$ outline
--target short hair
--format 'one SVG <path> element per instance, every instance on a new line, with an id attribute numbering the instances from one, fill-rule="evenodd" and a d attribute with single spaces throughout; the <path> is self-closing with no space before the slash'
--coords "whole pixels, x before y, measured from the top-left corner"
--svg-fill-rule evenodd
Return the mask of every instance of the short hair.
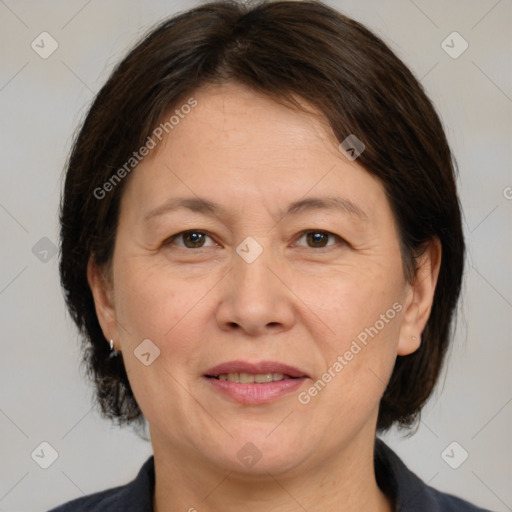
<path id="1" fill-rule="evenodd" d="M 60 212 L 61 243 L 60 274 L 68 309 L 85 343 L 83 362 L 95 384 L 95 395 L 103 415 L 121 425 L 145 420 L 134 397 L 121 356 L 109 359 L 109 346 L 100 327 L 87 277 L 87 266 L 90 256 L 103 269 L 111 264 L 122 193 L 129 177 L 111 182 L 117 172 L 149 138 L 161 119 L 195 90 L 208 84 L 240 83 L 290 108 L 302 108 L 296 98 L 303 98 L 324 115 L 340 143 L 353 133 L 366 145 L 356 162 L 382 183 L 398 229 L 404 277 L 411 283 L 418 269 L 417 261 L 429 242 L 438 237 L 442 247 L 442 260 L 431 312 L 422 335 L 421 347 L 410 355 L 397 357 L 392 374 L 380 402 L 377 427 L 380 432 L 396 425 L 404 429 L 420 418 L 421 409 L 433 391 L 450 341 L 463 272 L 465 247 L 456 184 L 456 165 L 436 110 L 413 74 L 382 40 L 358 23 L 319 1 L 266 1 L 250 6 L 227 0 L 208 3 L 168 18 L 145 35 L 116 67 L 95 98 L 76 137 L 68 160 Z"/>

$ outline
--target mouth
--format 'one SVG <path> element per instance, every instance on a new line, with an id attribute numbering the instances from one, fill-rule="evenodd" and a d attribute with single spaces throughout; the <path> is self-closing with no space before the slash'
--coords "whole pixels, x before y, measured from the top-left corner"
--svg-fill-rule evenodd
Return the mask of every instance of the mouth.
<path id="1" fill-rule="evenodd" d="M 309 377 L 305 372 L 294 367 L 276 362 L 251 363 L 242 361 L 232 361 L 217 366 L 207 371 L 204 377 L 213 385 L 213 389 L 219 392 L 224 396 L 241 403 L 255 405 L 272 402 L 285 395 L 297 390 Z"/>
<path id="2" fill-rule="evenodd" d="M 205 376 L 209 378 L 226 381 L 237 383 L 248 384 L 254 383 L 261 384 L 291 379 L 299 379 L 303 377 L 293 377 L 280 373 L 269 373 L 253 374 L 242 372 L 237 372 L 233 373 L 225 373 L 217 376 L 207 375 Z"/>
<path id="3" fill-rule="evenodd" d="M 271 361 L 264 361 L 257 363 L 253 363 L 245 361 L 232 361 L 220 364 L 210 369 L 206 372 L 205 377 L 210 378 L 238 383 L 261 383 L 261 384 L 290 379 L 310 378 L 305 372 L 295 367 L 283 363 Z"/>

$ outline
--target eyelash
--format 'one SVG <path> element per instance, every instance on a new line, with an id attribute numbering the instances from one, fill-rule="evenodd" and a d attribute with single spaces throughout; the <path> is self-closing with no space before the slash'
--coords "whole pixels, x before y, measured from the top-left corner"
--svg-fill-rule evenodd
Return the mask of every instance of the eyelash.
<path id="1" fill-rule="evenodd" d="M 342 245 L 349 245 L 346 241 L 338 235 L 324 230 L 312 229 L 308 229 L 310 230 L 305 230 L 299 233 L 298 241 L 306 235 L 312 233 L 326 235 L 333 237 Z M 212 239 L 214 238 L 206 231 L 198 230 L 187 230 L 178 233 L 170 237 L 164 241 L 163 245 L 166 246 L 173 244 L 174 240 L 182 236 L 183 235 L 196 233 L 203 234 L 207 236 Z M 314 248 L 316 247 L 307 247 L 313 249 L 328 249 L 337 244 L 333 244 L 322 247 Z M 179 246 L 181 249 L 196 250 L 204 249 L 205 247 L 190 248 Z"/>

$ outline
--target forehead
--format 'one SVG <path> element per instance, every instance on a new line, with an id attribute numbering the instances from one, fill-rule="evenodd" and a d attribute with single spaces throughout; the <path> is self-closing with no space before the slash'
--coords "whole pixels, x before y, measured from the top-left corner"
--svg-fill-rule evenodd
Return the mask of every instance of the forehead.
<path id="1" fill-rule="evenodd" d="M 302 101 L 310 113 L 290 108 L 238 84 L 227 84 L 200 88 L 190 95 L 197 103 L 193 109 L 184 109 L 177 123 L 157 146 L 156 150 L 140 163 L 133 174 L 128 193 L 147 210 L 156 208 L 174 196 L 200 196 L 229 207 L 238 208 L 237 200 L 243 200 L 243 209 L 262 203 L 276 205 L 276 210 L 301 198 L 337 193 L 349 198 L 354 203 L 366 203 L 370 211 L 383 194 L 381 183 L 355 162 L 350 161 L 338 150 L 338 142 L 324 116 Z M 180 110 L 180 103 L 167 116 Z"/>
<path id="2" fill-rule="evenodd" d="M 281 103 L 275 99 L 236 83 L 230 83 L 219 85 L 208 85 L 198 89 L 193 95 L 198 105 L 180 123 L 165 140 L 163 145 L 174 142 L 178 144 L 192 135 L 210 152 L 222 151 L 224 156 L 230 150 L 240 158 L 249 160 L 255 156 L 272 156 L 276 160 L 287 151 L 293 151 L 297 155 L 296 160 L 307 152 L 318 151 L 330 151 L 338 156 L 336 138 L 323 114 L 303 99 L 293 96 L 307 112 Z M 293 155 L 286 154 L 288 160 Z"/>

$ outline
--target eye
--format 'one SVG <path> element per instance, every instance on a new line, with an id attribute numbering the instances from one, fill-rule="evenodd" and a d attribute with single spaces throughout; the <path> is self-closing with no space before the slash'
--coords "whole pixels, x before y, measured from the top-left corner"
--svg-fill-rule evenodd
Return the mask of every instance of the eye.
<path id="1" fill-rule="evenodd" d="M 170 245 L 174 244 L 187 249 L 199 249 L 205 247 L 204 243 L 207 238 L 211 238 L 208 234 L 202 231 L 194 230 L 188 230 L 176 234 L 167 239 L 164 243 L 164 245 Z M 175 244 L 175 240 L 179 240 L 179 239 L 183 240 L 183 245 L 179 244 Z"/>
<path id="2" fill-rule="evenodd" d="M 300 238 L 297 240 L 300 240 L 305 237 L 309 247 L 316 248 L 322 248 L 331 246 L 336 244 L 327 244 L 329 237 L 334 237 L 339 243 L 345 244 L 346 242 L 339 236 L 332 233 L 326 231 L 316 230 L 308 230 L 302 232 Z"/>
<path id="3" fill-rule="evenodd" d="M 205 242 L 206 238 L 212 239 L 209 234 L 203 231 L 195 230 L 188 230 L 176 234 L 168 238 L 164 243 L 164 245 L 175 245 L 187 249 L 200 249 L 206 247 Z M 329 232 L 320 230 L 308 230 L 301 232 L 299 240 L 305 238 L 309 247 L 314 248 L 323 248 L 335 245 L 337 243 L 328 243 L 329 237 L 333 238 L 343 245 L 347 243 L 339 236 Z M 182 244 L 177 244 L 175 240 L 182 240 Z"/>

